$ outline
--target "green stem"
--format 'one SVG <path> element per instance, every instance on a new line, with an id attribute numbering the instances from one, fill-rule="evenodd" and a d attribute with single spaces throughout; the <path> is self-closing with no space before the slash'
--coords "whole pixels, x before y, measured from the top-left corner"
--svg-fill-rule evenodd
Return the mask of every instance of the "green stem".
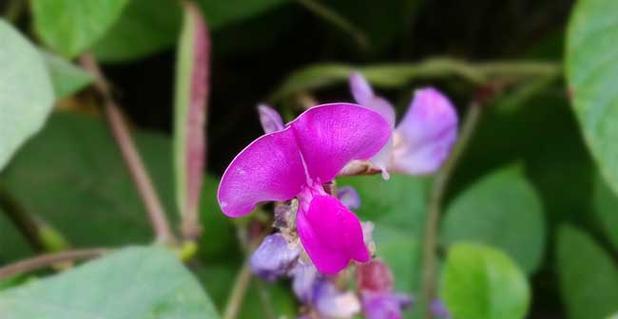
<path id="1" fill-rule="evenodd" d="M 241 268 L 236 277 L 224 311 L 223 319 L 235 319 L 238 315 L 243 302 L 252 277 L 251 271 L 248 259 L 247 259 Z"/>
<path id="2" fill-rule="evenodd" d="M 36 219 L 31 216 L 10 192 L 1 185 L 0 186 L 0 208 L 23 235 L 35 252 L 43 252 L 46 248 L 46 244 L 41 235 L 39 224 Z"/>
<path id="3" fill-rule="evenodd" d="M 16 262 L 7 266 L 0 268 L 0 279 L 11 277 L 23 273 L 45 268 L 56 264 L 71 261 L 89 259 L 101 256 L 109 251 L 108 249 L 98 248 L 92 249 L 85 249 L 68 251 L 42 255 Z"/>
<path id="4" fill-rule="evenodd" d="M 316 0 L 297 0 L 297 2 L 316 15 L 347 33 L 350 34 L 359 47 L 364 49 L 368 48 L 369 44 L 367 36 L 357 27 L 338 13 Z"/>
<path id="5" fill-rule="evenodd" d="M 110 86 L 101 70 L 95 57 L 90 54 L 84 54 L 81 58 L 81 65 L 95 77 L 95 87 L 103 101 L 103 110 L 111 131 L 113 137 L 117 145 L 136 188 L 141 198 L 156 236 L 157 241 L 166 244 L 171 244 L 178 243 L 169 225 L 163 206 L 148 172 L 145 167 L 143 160 L 132 137 L 129 127 L 123 114 L 120 108 L 113 99 Z"/>
<path id="6" fill-rule="evenodd" d="M 356 71 L 361 71 L 374 86 L 387 88 L 396 88 L 406 85 L 412 80 L 456 76 L 475 86 L 485 85 L 489 81 L 493 79 L 500 79 L 518 81 L 532 77 L 545 77 L 559 75 L 562 69 L 559 63 L 549 62 L 521 61 L 497 61 L 481 63 L 476 63 L 448 57 L 435 57 L 415 63 L 380 64 L 363 66 L 355 66 L 343 64 L 321 64 L 309 66 L 291 74 L 284 82 L 272 95 L 270 100 L 275 102 L 304 91 L 308 91 L 330 86 L 338 85 L 346 82 L 351 72 Z"/>
<path id="7" fill-rule="evenodd" d="M 470 105 L 468 113 L 465 117 L 458 141 L 453 150 L 449 158 L 437 174 L 432 185 L 427 211 L 427 217 L 425 228 L 423 246 L 423 259 L 422 292 L 421 297 L 423 314 L 425 319 L 431 318 L 431 313 L 428 311 L 430 302 L 435 298 L 437 287 L 437 278 L 436 274 L 437 264 L 437 240 L 439 221 L 442 206 L 449 182 L 458 163 L 466 147 L 469 143 L 482 114 L 482 106 L 475 102 Z"/>

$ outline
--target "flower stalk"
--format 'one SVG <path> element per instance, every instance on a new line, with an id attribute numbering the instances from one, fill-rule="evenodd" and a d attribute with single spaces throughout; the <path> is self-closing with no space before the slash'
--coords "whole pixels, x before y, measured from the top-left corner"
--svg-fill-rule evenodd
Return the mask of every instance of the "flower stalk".
<path id="1" fill-rule="evenodd" d="M 0 268 L 0 279 L 8 278 L 19 274 L 33 271 L 55 265 L 61 263 L 70 261 L 83 260 L 95 258 L 105 254 L 109 252 L 109 249 L 99 248 L 94 248 L 90 249 L 84 249 L 67 251 L 42 255 L 16 262 L 7 266 Z"/>
<path id="2" fill-rule="evenodd" d="M 427 218 L 425 226 L 423 246 L 423 265 L 421 301 L 421 306 L 424 313 L 424 318 L 429 319 L 433 315 L 428 311 L 431 301 L 436 297 L 437 285 L 437 278 L 436 274 L 437 262 L 437 241 L 439 220 L 445 195 L 448 189 L 448 185 L 455 169 L 464 151 L 472 137 L 478 124 L 482 114 L 482 107 L 479 102 L 474 101 L 470 106 L 467 114 L 464 119 L 458 142 L 456 143 L 452 152 L 442 167 L 437 173 L 433 182 L 427 209 Z"/>
<path id="3" fill-rule="evenodd" d="M 168 244 L 174 243 L 176 241 L 168 222 L 161 202 L 157 194 L 149 174 L 145 168 L 142 158 L 138 151 L 122 112 L 114 100 L 109 85 L 96 60 L 91 54 L 86 54 L 81 57 L 81 65 L 94 76 L 95 80 L 94 86 L 100 95 L 103 101 L 103 110 L 113 136 L 120 150 L 125 163 L 148 214 L 149 219 L 156 235 L 157 242 Z"/>

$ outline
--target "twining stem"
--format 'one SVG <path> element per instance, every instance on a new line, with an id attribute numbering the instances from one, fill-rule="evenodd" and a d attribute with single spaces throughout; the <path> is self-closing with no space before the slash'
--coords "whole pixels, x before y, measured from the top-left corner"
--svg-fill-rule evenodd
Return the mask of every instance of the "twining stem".
<path id="1" fill-rule="evenodd" d="M 435 298 L 437 287 L 437 278 L 436 274 L 437 262 L 437 245 L 438 225 L 444 199 L 449 183 L 457 164 L 470 140 L 481 117 L 482 111 L 482 107 L 478 102 L 473 102 L 470 106 L 467 114 L 464 120 L 458 141 L 449 157 L 436 176 L 433 182 L 428 203 L 423 245 L 423 263 L 422 288 L 421 299 L 424 304 L 424 318 L 429 319 L 432 314 L 428 311 L 430 302 Z"/>
<path id="2" fill-rule="evenodd" d="M 14 197 L 14 196 L 0 184 L 0 208 L 23 235 L 35 252 L 41 252 L 45 250 L 46 245 L 43 239 L 40 235 L 39 224 L 24 208 Z"/>
<path id="3" fill-rule="evenodd" d="M 251 238 L 250 234 L 248 232 L 247 225 L 243 225 L 238 227 L 238 236 L 246 255 L 245 261 L 237 274 L 224 311 L 223 319 L 236 319 L 245 297 L 248 288 L 252 278 L 253 278 L 249 264 L 249 260 L 251 255 L 261 242 L 266 234 L 266 232 L 262 232 L 254 237 Z"/>
<path id="4" fill-rule="evenodd" d="M 0 279 L 4 279 L 19 274 L 29 272 L 51 266 L 63 262 L 90 259 L 100 256 L 110 251 L 108 249 L 100 248 L 94 248 L 92 249 L 88 249 L 74 250 L 62 252 L 42 255 L 16 262 L 7 266 L 0 268 Z"/>
<path id="5" fill-rule="evenodd" d="M 327 6 L 321 3 L 317 0 L 297 0 L 297 2 L 316 15 L 331 24 L 352 36 L 354 40 L 360 48 L 365 49 L 369 47 L 369 41 L 365 33 L 345 18 L 338 13 Z"/>
<path id="6" fill-rule="evenodd" d="M 271 102 L 275 102 L 298 93 L 340 84 L 345 82 L 352 71 L 359 71 L 376 87 L 394 88 L 403 86 L 416 79 L 441 78 L 455 76 L 473 85 L 479 86 L 486 85 L 489 81 L 497 79 L 515 81 L 532 77 L 546 77 L 561 74 L 561 65 L 555 62 L 533 61 L 508 61 L 474 62 L 448 57 L 433 57 L 418 62 L 408 63 L 377 64 L 358 66 L 343 64 L 318 64 L 308 66 L 291 74 L 277 90 L 270 97 Z M 320 80 L 306 80 L 317 78 L 320 74 Z"/>
<path id="7" fill-rule="evenodd" d="M 249 264 L 249 260 L 247 259 L 238 273 L 236 277 L 224 311 L 223 319 L 233 319 L 237 318 L 240 309 L 244 300 L 245 295 L 252 278 L 251 270 Z"/>
<path id="8" fill-rule="evenodd" d="M 81 65 L 95 76 L 95 86 L 103 101 L 103 108 L 105 115 L 113 136 L 121 152 L 123 158 L 148 214 L 152 226 L 156 235 L 157 241 L 164 243 L 172 243 L 176 241 L 168 222 L 162 205 L 153 185 L 151 178 L 146 170 L 142 159 L 135 145 L 125 119 L 120 109 L 113 99 L 111 90 L 95 58 L 90 54 L 86 54 L 81 57 Z"/>

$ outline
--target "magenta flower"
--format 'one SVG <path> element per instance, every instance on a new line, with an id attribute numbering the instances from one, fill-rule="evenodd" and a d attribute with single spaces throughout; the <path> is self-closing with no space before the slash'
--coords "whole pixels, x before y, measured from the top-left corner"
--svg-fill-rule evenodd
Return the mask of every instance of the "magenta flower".
<path id="1" fill-rule="evenodd" d="M 407 112 L 399 124 L 395 125 L 395 112 L 392 104 L 385 99 L 376 95 L 366 79 L 359 73 L 353 73 L 348 80 L 352 94 L 357 103 L 380 113 L 388 122 L 393 132 L 391 139 L 378 154 L 370 160 L 382 172 L 384 177 L 388 179 L 388 172 L 391 171 L 414 175 L 430 174 L 438 170 L 449 154 L 457 137 L 458 118 L 454 107 L 447 97 L 435 89 L 430 87 L 417 90 Z"/>
<path id="2" fill-rule="evenodd" d="M 334 274 L 346 267 L 351 260 L 365 262 L 369 260 L 370 254 L 364 243 L 362 230 L 358 218 L 337 199 L 326 192 L 322 185 L 331 181 L 350 160 L 366 160 L 376 154 L 386 143 L 391 133 L 388 123 L 378 113 L 355 104 L 337 103 L 317 106 L 306 111 L 284 128 L 262 136 L 254 141 L 236 156 L 223 175 L 218 192 L 218 200 L 223 212 L 229 217 L 241 217 L 251 212 L 259 203 L 267 201 L 286 201 L 297 197 L 299 206 L 296 218 L 296 229 L 303 247 L 318 270 L 326 274 Z"/>

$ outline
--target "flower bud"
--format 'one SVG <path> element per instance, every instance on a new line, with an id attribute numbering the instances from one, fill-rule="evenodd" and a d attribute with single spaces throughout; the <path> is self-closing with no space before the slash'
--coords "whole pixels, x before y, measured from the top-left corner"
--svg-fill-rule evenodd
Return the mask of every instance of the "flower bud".
<path id="1" fill-rule="evenodd" d="M 297 261 L 300 254 L 300 247 L 291 245 L 287 242 L 281 233 L 276 233 L 266 237 L 250 258 L 250 266 L 254 274 L 268 281 L 273 281 L 282 276 L 287 274 L 293 267 Z"/>

